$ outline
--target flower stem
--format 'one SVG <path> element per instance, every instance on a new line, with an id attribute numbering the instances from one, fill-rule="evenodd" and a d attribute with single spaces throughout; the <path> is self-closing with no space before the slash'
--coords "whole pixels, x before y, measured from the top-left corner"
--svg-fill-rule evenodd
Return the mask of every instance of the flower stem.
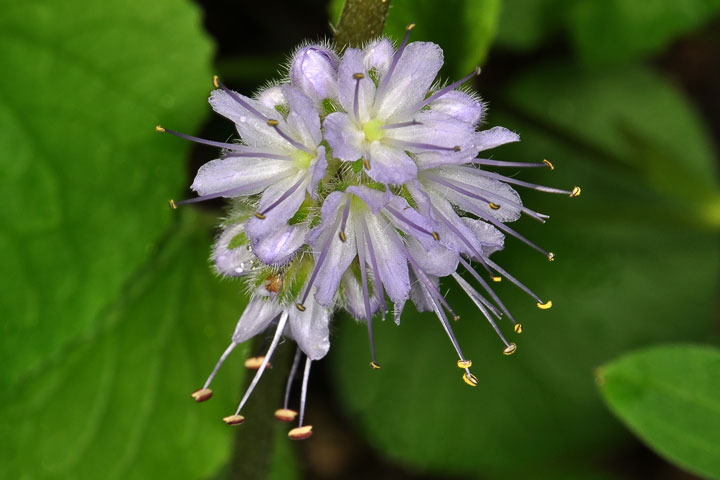
<path id="1" fill-rule="evenodd" d="M 353 47 L 357 47 L 377 36 L 381 34 L 387 17 L 390 0 L 347 0 L 344 6 L 335 34 L 335 38 L 337 45 L 343 48 L 347 46 Z"/>

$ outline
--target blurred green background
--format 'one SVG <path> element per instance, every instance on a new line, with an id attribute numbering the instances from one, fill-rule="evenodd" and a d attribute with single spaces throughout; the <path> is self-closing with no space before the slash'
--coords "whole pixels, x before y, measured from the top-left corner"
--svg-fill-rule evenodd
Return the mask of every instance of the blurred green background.
<path id="1" fill-rule="evenodd" d="M 521 134 L 523 142 L 494 150 L 493 159 L 533 162 L 549 158 L 556 169 L 520 173 L 524 180 L 566 188 L 578 183 L 584 191 L 577 200 L 522 191 L 525 204 L 552 217 L 545 226 L 523 218 L 512 227 L 558 255 L 554 264 L 510 238 L 495 260 L 555 305 L 544 312 L 510 285 L 500 284 L 497 291 L 525 327 L 514 356 L 505 357 L 492 330 L 455 288 L 447 294 L 462 318 L 455 329 L 481 383 L 475 390 L 461 383 L 451 347 L 433 315 L 407 312 L 400 327 L 388 321 L 375 327 L 381 371 L 367 368 L 366 330 L 343 314 L 335 317 L 330 355 L 313 370 L 307 416 L 316 433 L 311 440 L 291 444 L 272 416 L 285 375 L 281 367 L 272 370 L 249 405 L 247 424 L 232 430 L 219 420 L 233 409 L 246 383 L 243 359 L 260 347 L 247 345 L 229 361 L 216 379 L 214 399 L 200 406 L 189 400 L 227 343 L 245 303 L 240 283 L 214 277 L 207 260 L 222 202 L 171 212 L 166 199 L 186 197 L 193 172 L 217 153 L 153 133 L 156 124 L 222 141 L 234 134 L 232 124 L 212 115 L 206 102 L 212 73 L 245 94 L 282 75 L 281 66 L 298 43 L 330 37 L 344 2 L 265 2 L 88 0 L 0 0 L 0 399 L 0 478 L 380 479 L 662 479 L 720 478 L 720 374 L 718 278 L 720 274 L 720 191 L 717 172 L 720 141 L 720 0 L 392 0 L 385 32 L 397 39 L 407 23 L 416 22 L 413 39 L 435 41 L 446 51 L 445 77 L 456 79 L 479 63 L 484 69 L 473 85 L 489 103 L 488 126 L 503 125 Z"/>

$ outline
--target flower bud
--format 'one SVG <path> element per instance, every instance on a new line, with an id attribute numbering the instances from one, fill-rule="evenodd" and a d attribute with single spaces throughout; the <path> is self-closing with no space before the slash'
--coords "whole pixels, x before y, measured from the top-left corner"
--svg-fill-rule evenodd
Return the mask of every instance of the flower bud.
<path id="1" fill-rule="evenodd" d="M 290 72 L 290 82 L 316 103 L 320 103 L 327 98 L 337 98 L 337 72 L 339 60 L 334 52 L 320 45 L 311 45 L 298 50 L 291 61 Z"/>

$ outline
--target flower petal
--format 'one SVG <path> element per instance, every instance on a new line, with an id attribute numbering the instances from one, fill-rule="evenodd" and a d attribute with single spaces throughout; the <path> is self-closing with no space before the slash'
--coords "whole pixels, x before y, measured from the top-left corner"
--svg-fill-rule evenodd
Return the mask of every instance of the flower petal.
<path id="1" fill-rule="evenodd" d="M 251 217 L 246 224 L 246 233 L 254 244 L 264 236 L 274 233 L 278 228 L 294 216 L 305 199 L 306 193 L 306 185 L 309 181 L 309 174 L 301 171 L 278 182 L 267 188 L 260 199 L 257 211 L 264 218 L 260 218 L 256 215 Z"/>
<path id="2" fill-rule="evenodd" d="M 283 93 L 283 89 L 281 85 L 275 85 L 262 90 L 257 96 L 257 101 L 269 108 L 274 109 L 279 106 L 287 105 L 287 100 Z"/>
<path id="3" fill-rule="evenodd" d="M 248 273 L 254 260 L 254 256 L 246 240 L 238 245 L 234 245 L 230 248 L 231 244 L 236 237 L 244 234 L 244 222 L 238 222 L 224 229 L 214 244 L 211 256 L 216 270 L 218 273 L 229 276 L 240 276 Z"/>
<path id="4" fill-rule="evenodd" d="M 482 120 L 484 112 L 484 107 L 482 102 L 474 96 L 458 90 L 454 90 L 446 93 L 430 103 L 431 111 L 441 113 L 449 116 L 457 120 L 465 122 L 472 125 L 476 125 Z"/>
<path id="5" fill-rule="evenodd" d="M 250 195 L 261 192 L 269 185 L 282 180 L 293 174 L 295 170 L 290 161 L 258 158 L 230 157 L 211 161 L 200 167 L 191 188 L 201 195 L 207 195 L 237 189 L 237 193 L 230 196 Z"/>
<path id="6" fill-rule="evenodd" d="M 349 268 L 342 277 L 342 290 L 345 309 L 357 320 L 367 320 L 366 310 L 365 309 L 363 288 L 361 284 Z M 378 311 L 380 305 L 376 295 L 370 295 L 370 310 L 372 316 Z"/>
<path id="7" fill-rule="evenodd" d="M 239 320 L 232 337 L 233 341 L 239 343 L 243 342 L 251 338 L 265 330 L 269 325 L 283 310 L 276 302 L 268 300 L 262 297 L 255 296 L 251 299 Z"/>
<path id="8" fill-rule="evenodd" d="M 428 250 L 415 238 L 408 239 L 408 250 L 421 269 L 428 274 L 440 277 L 449 275 L 457 270 L 459 260 L 459 256 L 457 252 L 442 245 L 436 243 L 432 249 Z"/>
<path id="9" fill-rule="evenodd" d="M 413 160 L 408 156 L 402 148 L 389 145 L 385 145 L 378 141 L 371 142 L 367 149 L 367 155 L 371 168 L 366 171 L 367 175 L 375 181 L 387 184 L 402 184 L 417 177 L 417 167 Z"/>
<path id="10" fill-rule="evenodd" d="M 310 166 L 309 171 L 311 177 L 307 189 L 308 193 L 315 199 L 317 195 L 317 188 L 319 183 L 325 176 L 328 164 L 326 156 L 326 151 L 324 146 L 319 146 L 317 149 L 317 156 Z"/>
<path id="11" fill-rule="evenodd" d="M 346 112 L 353 116 L 355 100 L 355 91 L 358 80 L 354 79 L 353 75 L 357 73 L 362 73 L 365 77 L 359 81 L 358 109 L 360 118 L 360 124 L 366 122 L 369 118 L 369 111 L 375 97 L 375 84 L 369 76 L 364 64 L 362 51 L 354 48 L 347 48 L 344 54 L 338 70 L 338 95 L 340 103 Z"/>
<path id="12" fill-rule="evenodd" d="M 462 219 L 467 227 L 472 231 L 482 246 L 482 253 L 488 256 L 491 254 L 504 248 L 504 234 L 494 226 L 483 221 L 471 218 L 463 217 Z"/>
<path id="13" fill-rule="evenodd" d="M 283 86 L 283 92 L 288 104 L 290 110 L 286 119 L 289 128 L 286 133 L 300 141 L 300 143 L 313 150 L 322 140 L 319 115 L 311 99 L 306 96 L 299 90 L 287 84 Z"/>
<path id="14" fill-rule="evenodd" d="M 337 70 L 340 62 L 335 52 L 321 45 L 309 45 L 296 51 L 291 61 L 289 73 L 291 84 L 303 91 L 317 106 L 326 98 L 336 99 L 338 95 L 337 90 Z"/>
<path id="15" fill-rule="evenodd" d="M 351 186 L 346 189 L 346 192 L 357 196 L 369 207 L 373 214 L 376 214 L 390 202 L 392 195 L 389 191 L 383 192 L 364 186 Z"/>
<path id="16" fill-rule="evenodd" d="M 263 147 L 271 151 L 276 150 L 280 154 L 288 154 L 293 148 L 263 119 L 244 107 L 223 90 L 214 90 L 211 94 L 209 101 L 215 111 L 233 121 L 240 136 L 247 145 L 254 147 Z M 249 98 L 235 92 L 235 94 L 265 117 L 279 121 L 282 126 L 285 122 L 279 112 L 254 99 Z"/>
<path id="17" fill-rule="evenodd" d="M 521 141 L 519 135 L 503 127 L 498 126 L 490 129 L 478 132 L 475 135 L 475 142 L 481 152 L 508 143 Z"/>
<path id="18" fill-rule="evenodd" d="M 351 119 L 348 114 L 340 112 L 335 112 L 327 116 L 324 120 L 323 124 L 325 131 L 325 138 L 330 146 L 334 157 L 344 161 L 355 161 L 361 158 L 363 155 L 362 147 L 365 139 L 364 133 L 355 124 Z"/>
<path id="19" fill-rule="evenodd" d="M 383 216 L 366 214 L 363 218 L 366 223 L 377 264 L 381 281 L 386 292 L 393 302 L 398 302 L 408 298 L 410 287 L 410 282 L 408 274 L 407 260 L 401 246 L 402 240 L 396 231 Z M 369 250 L 367 243 L 369 239 L 365 238 L 366 260 L 366 268 L 371 269 Z M 356 236 L 361 228 L 359 222 L 355 224 Z"/>
<path id="20" fill-rule="evenodd" d="M 301 311 L 294 307 L 288 307 L 289 324 L 292 336 L 300 349 L 312 360 L 318 360 L 322 358 L 326 355 L 330 348 L 329 331 L 329 323 L 331 315 L 330 310 L 321 306 L 310 296 L 305 303 L 305 310 Z"/>
<path id="21" fill-rule="evenodd" d="M 301 225 L 288 225 L 287 224 L 278 227 L 259 238 L 255 239 L 252 245 L 253 252 L 264 264 L 275 266 L 280 266 L 289 262 L 295 255 L 298 250 L 304 245 L 308 230 L 307 226 Z"/>
<path id="22" fill-rule="evenodd" d="M 388 70 L 392 60 L 395 50 L 391 42 L 386 38 L 381 38 L 370 43 L 363 51 L 363 62 L 366 70 L 369 71 L 374 68 L 377 73 L 379 78 L 383 76 Z"/>

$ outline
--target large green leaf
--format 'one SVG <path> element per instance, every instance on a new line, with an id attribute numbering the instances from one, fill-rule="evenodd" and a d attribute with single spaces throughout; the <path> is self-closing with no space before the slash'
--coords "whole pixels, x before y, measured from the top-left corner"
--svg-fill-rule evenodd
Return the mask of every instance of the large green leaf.
<path id="1" fill-rule="evenodd" d="M 517 50 L 528 50 L 538 47 L 552 35 L 563 28 L 568 9 L 568 2 L 573 0 L 503 0 L 501 13 L 499 21 L 496 43 L 501 46 Z"/>
<path id="2" fill-rule="evenodd" d="M 670 339 L 698 339 L 707 331 L 712 321 L 719 257 L 716 231 L 711 233 L 703 208 L 710 208 L 717 197 L 710 143 L 692 109 L 678 93 L 647 71 L 613 70 L 599 76 L 558 67 L 531 71 L 509 88 L 505 110 L 495 105 L 490 123 L 505 125 L 523 134 L 523 142 L 497 150 L 493 158 L 536 162 L 546 156 L 555 162 L 555 171 L 523 171 L 519 177 L 562 187 L 583 186 L 581 198 L 573 199 L 522 191 L 525 205 L 553 215 L 546 226 L 524 219 L 512 226 L 558 254 L 553 264 L 510 237 L 497 260 L 555 306 L 543 312 L 505 281 L 496 289 L 525 327 L 522 336 L 514 335 L 507 322 L 501 322 L 507 335 L 519 343 L 518 353 L 508 358 L 500 354 L 501 344 L 481 316 L 450 281 L 443 284 L 452 289 L 448 299 L 463 319 L 453 325 L 481 383 L 475 390 L 462 384 L 449 343 L 433 315 L 407 313 L 398 328 L 390 322 L 378 325 L 376 333 L 381 371 L 368 370 L 368 351 L 364 329 L 345 327 L 338 333 L 334 351 L 335 376 L 346 410 L 377 448 L 398 459 L 435 470 L 488 471 L 553 464 L 571 465 L 588 454 L 614 448 L 623 432 L 605 412 L 592 381 L 593 368 L 628 349 Z M 704 194 L 680 199 L 688 184 Z M 683 188 L 664 181 L 673 171 Z M 645 148 L 653 155 L 637 158 Z"/>
<path id="3" fill-rule="evenodd" d="M 662 455 L 691 471 L 710 478 L 720 478 L 720 349 L 695 346 L 665 346 L 645 350 L 627 355 L 601 368 L 598 372 L 598 383 L 609 406 L 639 437 Z"/>
<path id="4" fill-rule="evenodd" d="M 144 273 L 107 312 L 103 328 L 77 341 L 62 355 L 10 392 L 0 404 L 0 433 L 4 445 L 0 452 L 0 477 L 9 478 L 203 478 L 217 470 L 230 452 L 233 429 L 226 426 L 220 418 L 232 412 L 238 400 L 243 372 L 244 348 L 238 348 L 216 378 L 215 396 L 204 404 L 195 404 L 189 394 L 201 385 L 219 355 L 228 344 L 233 325 L 244 307 L 238 283 L 219 281 L 209 270 L 205 260 L 209 239 L 196 222 L 187 222 L 154 256 Z"/>
<path id="5" fill-rule="evenodd" d="M 42 369 L 47 359 L 56 355 L 73 340 L 95 328 L 104 311 L 147 257 L 170 223 L 167 198 L 177 194 L 184 182 L 183 153 L 188 148 L 182 142 L 159 138 L 152 129 L 161 120 L 180 130 L 192 130 L 204 116 L 211 46 L 201 29 L 197 9 L 188 3 L 166 0 L 149 2 L 57 0 L 30 0 L 21 2 L 3 1 L 0 7 L 0 63 L 6 79 L 0 85 L 0 235 L 0 289 L 3 293 L 0 303 L 0 383 L 6 393 L 23 376 Z"/>

